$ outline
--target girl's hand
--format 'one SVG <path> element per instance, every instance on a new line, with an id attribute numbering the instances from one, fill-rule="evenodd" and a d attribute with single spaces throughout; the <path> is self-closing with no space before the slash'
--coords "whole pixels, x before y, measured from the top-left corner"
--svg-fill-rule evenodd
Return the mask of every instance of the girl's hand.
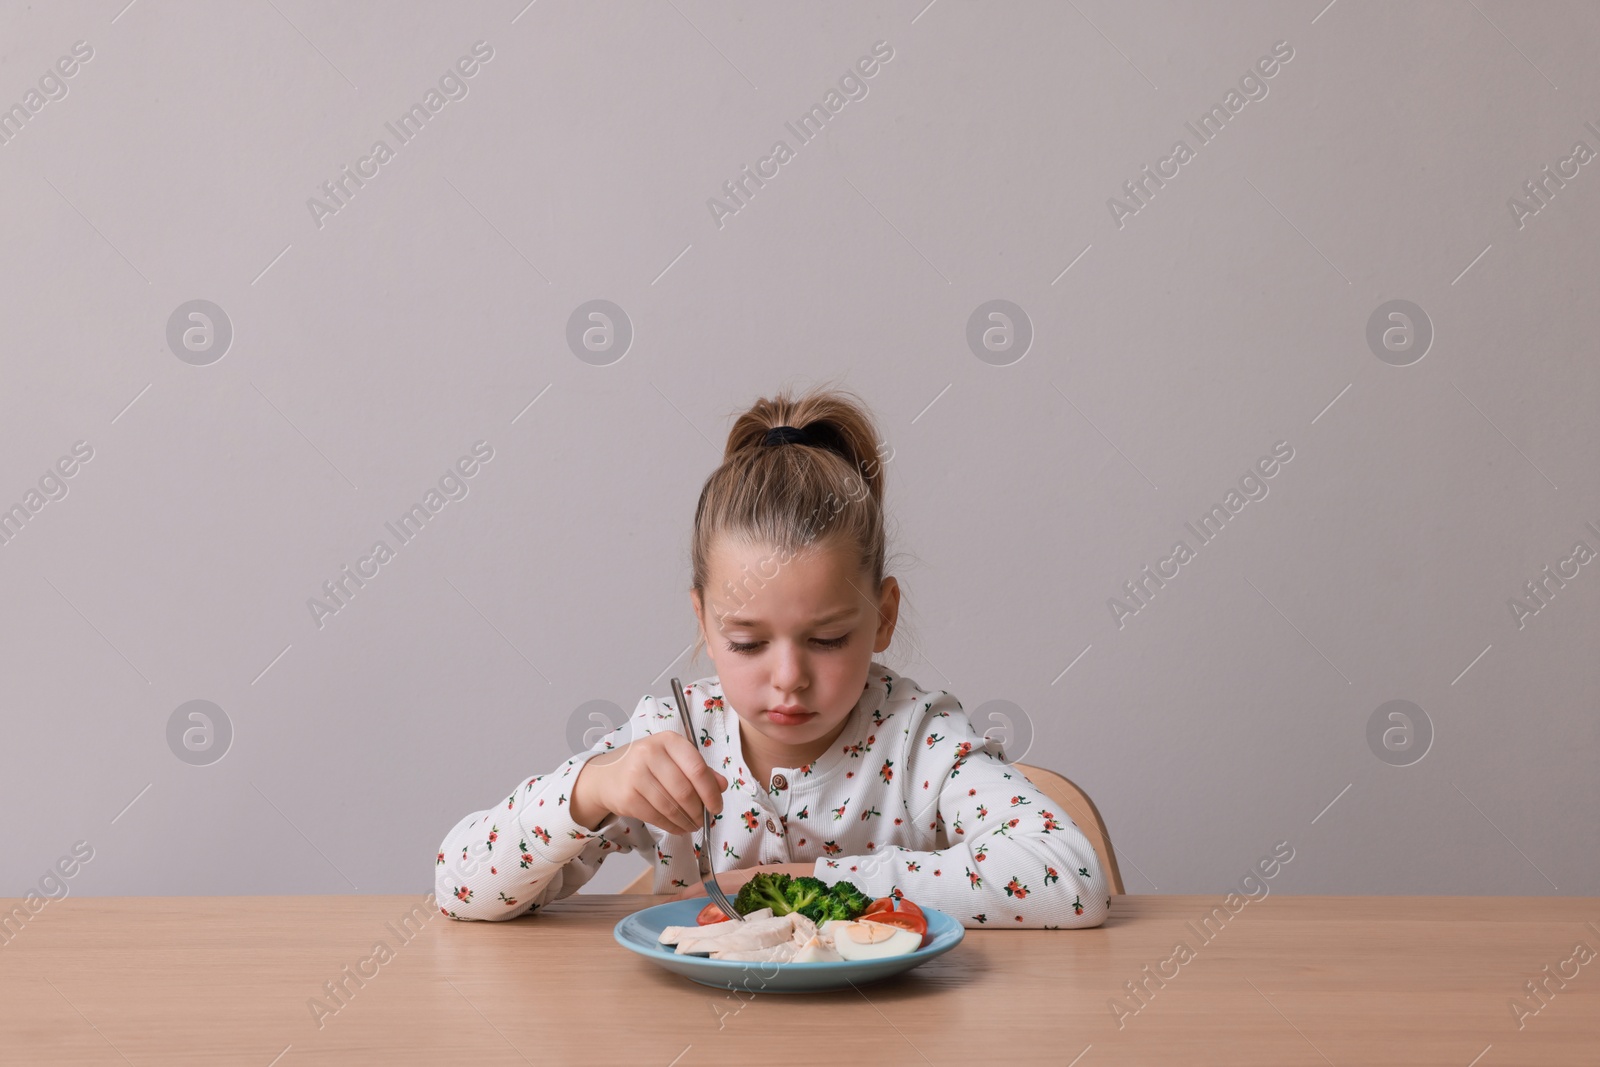
<path id="1" fill-rule="evenodd" d="M 728 780 L 707 765 L 694 744 L 680 733 L 662 732 L 643 737 L 587 760 L 573 786 L 574 815 L 601 813 L 589 826 L 597 825 L 607 811 L 636 819 L 679 835 L 701 830 L 704 810 L 719 814 Z"/>
<path id="2" fill-rule="evenodd" d="M 814 863 L 792 863 L 790 864 L 771 864 L 720 873 L 716 875 L 717 884 L 732 898 L 743 884 L 756 874 L 761 872 L 786 873 L 794 877 L 814 875 Z M 675 895 L 670 899 L 677 900 L 706 895 L 704 883 L 697 883 Z"/>

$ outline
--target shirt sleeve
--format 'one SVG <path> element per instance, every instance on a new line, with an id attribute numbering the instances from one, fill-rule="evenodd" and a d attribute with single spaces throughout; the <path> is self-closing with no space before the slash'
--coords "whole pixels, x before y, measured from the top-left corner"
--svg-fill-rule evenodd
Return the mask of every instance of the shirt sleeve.
<path id="1" fill-rule="evenodd" d="M 1107 880 L 1094 847 L 1074 822 L 1041 790 L 1001 758 L 994 742 L 977 732 L 955 698 L 942 690 L 916 709 L 919 718 L 911 727 L 905 788 L 920 795 L 919 783 L 929 781 L 929 800 L 914 796 L 911 826 L 933 833 L 934 850 L 918 851 L 891 844 L 866 855 L 818 858 L 813 873 L 826 883 L 849 880 L 870 897 L 893 895 L 943 911 L 970 927 L 1037 928 L 1081 928 L 1101 925 L 1110 911 Z"/>
<path id="2" fill-rule="evenodd" d="M 610 813 L 592 830 L 574 821 L 570 807 L 572 786 L 587 760 L 661 728 L 661 718 L 674 718 L 649 694 L 642 698 L 630 719 L 554 770 L 517 784 L 503 804 L 462 817 L 444 838 L 435 860 L 435 900 L 444 914 L 454 919 L 505 920 L 532 913 L 544 905 L 570 895 L 589 882 L 609 854 L 654 849 L 654 840 L 644 823 Z"/>

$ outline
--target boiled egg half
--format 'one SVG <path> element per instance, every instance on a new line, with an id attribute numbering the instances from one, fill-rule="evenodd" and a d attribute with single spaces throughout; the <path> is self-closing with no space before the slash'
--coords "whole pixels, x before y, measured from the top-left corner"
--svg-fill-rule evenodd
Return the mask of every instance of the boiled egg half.
<path id="1" fill-rule="evenodd" d="M 912 931 L 872 921 L 852 921 L 837 924 L 832 929 L 834 946 L 840 957 L 847 961 L 877 959 L 911 953 L 921 946 L 922 936 Z"/>

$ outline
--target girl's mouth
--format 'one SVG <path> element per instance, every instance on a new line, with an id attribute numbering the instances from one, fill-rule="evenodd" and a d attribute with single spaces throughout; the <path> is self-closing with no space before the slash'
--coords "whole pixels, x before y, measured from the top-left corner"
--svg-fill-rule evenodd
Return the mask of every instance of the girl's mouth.
<path id="1" fill-rule="evenodd" d="M 779 725 L 796 725 L 804 723 L 815 717 L 815 713 L 799 709 L 790 711 L 777 709 L 771 709 L 766 712 L 769 721 Z"/>

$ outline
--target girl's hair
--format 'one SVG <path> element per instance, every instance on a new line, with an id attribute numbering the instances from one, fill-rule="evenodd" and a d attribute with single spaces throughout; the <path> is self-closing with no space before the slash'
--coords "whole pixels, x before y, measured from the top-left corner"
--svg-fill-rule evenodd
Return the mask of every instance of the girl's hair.
<path id="1" fill-rule="evenodd" d="M 772 398 L 762 397 L 737 417 L 729 433 L 722 464 L 705 481 L 696 510 L 690 550 L 692 586 L 709 612 L 707 589 L 711 549 L 723 537 L 772 548 L 782 561 L 812 546 L 841 547 L 850 552 L 871 584 L 862 591 L 875 602 L 886 571 L 886 547 L 883 464 L 894 455 L 882 456 L 874 423 L 864 403 L 850 391 L 821 385 L 796 397 L 784 389 Z M 770 429 L 787 425 L 807 431 L 816 444 L 786 443 L 770 446 L 762 442 Z M 696 639 L 696 656 L 703 645 L 704 633 Z M 759 575 L 749 579 L 759 587 Z"/>

